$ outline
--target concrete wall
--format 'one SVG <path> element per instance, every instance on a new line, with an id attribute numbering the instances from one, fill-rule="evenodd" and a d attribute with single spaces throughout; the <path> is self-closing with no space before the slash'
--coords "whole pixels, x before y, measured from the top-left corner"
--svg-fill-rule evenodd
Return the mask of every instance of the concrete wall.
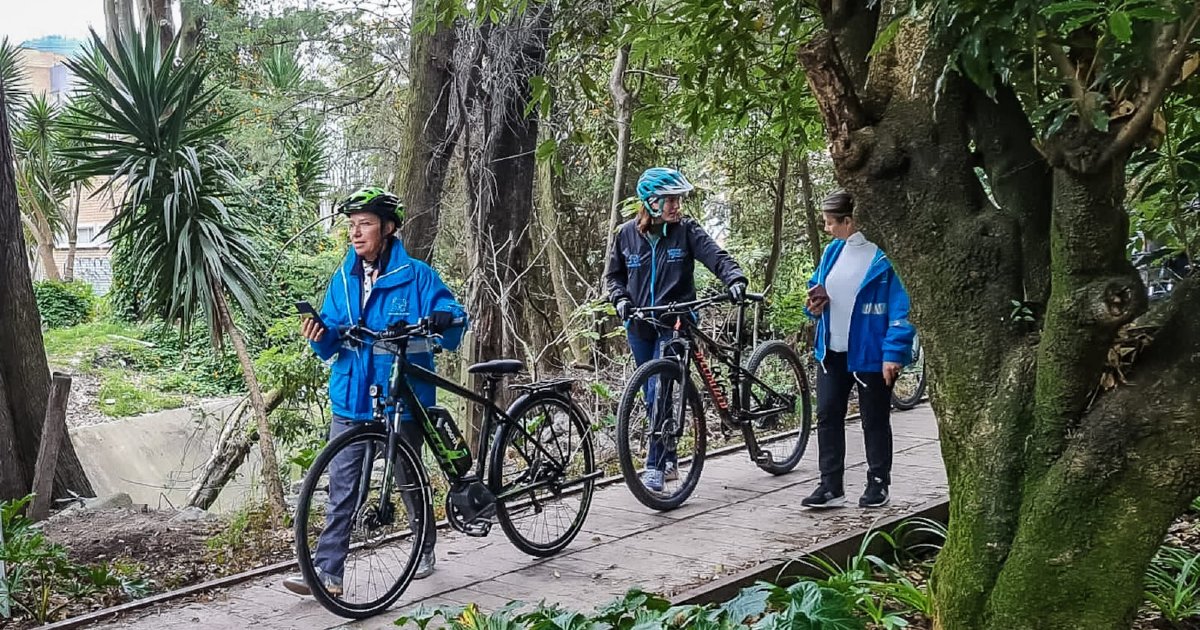
<path id="1" fill-rule="evenodd" d="M 183 507 L 188 491 L 210 453 L 221 428 L 224 416 L 232 412 L 239 399 L 233 398 L 206 404 L 199 409 L 178 409 L 118 420 L 109 423 L 76 428 L 69 431 L 73 444 L 98 496 L 122 492 L 128 493 L 135 503 L 143 503 L 153 508 Z M 261 498 L 262 492 L 257 483 L 257 472 L 260 468 L 257 450 L 252 449 L 251 456 L 236 478 L 227 486 L 211 509 L 217 512 L 232 512 L 237 510 L 248 496 Z"/>

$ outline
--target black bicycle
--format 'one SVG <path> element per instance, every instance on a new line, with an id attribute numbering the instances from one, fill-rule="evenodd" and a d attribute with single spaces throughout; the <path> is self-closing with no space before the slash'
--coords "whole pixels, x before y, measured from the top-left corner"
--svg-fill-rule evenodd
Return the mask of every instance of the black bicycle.
<path id="1" fill-rule="evenodd" d="M 565 379 L 511 386 L 522 394 L 504 411 L 494 403 L 500 380 L 525 369 L 519 360 L 495 360 L 470 366 L 468 372 L 484 376 L 481 395 L 406 360 L 410 347 L 427 344 L 436 349 L 437 336 L 430 333 L 427 321 L 378 332 L 359 327 L 342 329 L 342 339 L 394 356 L 386 393 L 371 385 L 374 418 L 339 435 L 317 456 L 302 485 L 295 517 L 295 548 L 301 571 L 315 598 L 330 611 L 348 618 L 364 618 L 380 613 L 396 601 L 412 581 L 426 534 L 425 519 L 434 519 L 434 493 L 429 477 L 416 451 L 399 438 L 400 409 L 411 409 L 439 468 L 449 481 L 444 514 L 451 527 L 470 536 L 487 536 L 495 518 L 513 545 L 530 556 L 547 557 L 565 548 L 578 535 L 590 506 L 595 480 L 603 474 L 595 466 L 590 424 L 571 396 L 573 381 Z M 340 593 L 330 594 L 316 572 L 313 555 L 320 535 L 327 525 L 330 466 L 336 463 L 344 469 L 358 470 L 350 535 Z M 484 411 L 475 458 L 445 408 L 420 406 L 409 379 L 426 381 L 473 403 Z"/>
<path id="2" fill-rule="evenodd" d="M 625 387 L 618 410 L 618 454 L 623 477 L 634 496 L 645 506 L 662 511 L 678 508 L 693 493 L 703 469 L 708 433 L 702 399 L 690 372 L 697 370 L 720 419 L 722 432 L 740 431 L 752 460 L 763 470 L 776 475 L 792 471 L 803 456 L 811 430 L 811 405 L 809 385 L 799 357 L 789 345 L 776 339 L 759 344 L 742 367 L 746 304 L 763 300 L 761 295 L 747 294 L 747 300 L 738 303 L 733 342 L 726 344 L 715 340 L 697 327 L 695 313 L 731 299 L 723 295 L 682 303 L 634 309 L 632 316 L 674 332 L 661 350 L 661 357 L 639 366 Z M 717 370 L 710 363 L 710 358 L 728 370 L 728 389 L 720 382 Z M 646 474 L 656 475 L 653 484 Z M 661 488 L 647 487 L 661 482 Z"/>
<path id="3" fill-rule="evenodd" d="M 892 406 L 896 409 L 902 411 L 913 409 L 919 404 L 925 392 L 926 386 L 926 373 L 924 355 L 919 340 L 919 336 L 914 335 L 912 350 L 911 361 L 902 369 L 893 386 L 891 397 Z"/>

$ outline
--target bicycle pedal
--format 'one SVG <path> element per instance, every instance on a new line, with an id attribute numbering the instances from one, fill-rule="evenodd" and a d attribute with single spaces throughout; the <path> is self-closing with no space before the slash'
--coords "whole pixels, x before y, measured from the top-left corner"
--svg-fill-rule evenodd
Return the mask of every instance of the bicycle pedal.
<path id="1" fill-rule="evenodd" d="M 762 451 L 755 457 L 755 461 L 760 464 L 772 464 L 774 460 L 773 459 L 773 454 L 768 451 Z"/>
<path id="2" fill-rule="evenodd" d="M 465 525 L 463 533 L 470 537 L 487 537 L 492 526 L 491 522 L 487 520 L 477 521 Z"/>

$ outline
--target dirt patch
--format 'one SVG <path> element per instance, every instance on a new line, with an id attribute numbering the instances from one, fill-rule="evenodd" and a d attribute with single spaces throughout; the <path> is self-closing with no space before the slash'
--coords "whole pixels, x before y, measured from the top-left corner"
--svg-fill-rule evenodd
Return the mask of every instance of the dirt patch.
<path id="1" fill-rule="evenodd" d="M 72 562 L 81 565 L 119 567 L 122 574 L 134 577 L 141 583 L 136 597 L 144 597 L 223 577 L 293 558 L 291 531 L 269 529 L 264 515 L 258 512 L 244 512 L 231 517 L 219 517 L 197 511 L 152 510 L 135 508 L 69 511 L 54 516 L 41 526 L 48 541 L 64 546 Z M 53 618 L 59 619 L 81 615 L 96 609 L 121 603 L 108 598 L 103 601 L 83 599 L 69 601 Z M 37 626 L 26 619 L 17 621 L 14 629 Z"/>
<path id="2" fill-rule="evenodd" d="M 66 421 L 69 428 L 88 426 L 110 422 L 116 419 L 100 413 L 96 403 L 101 385 L 100 379 L 93 375 L 72 372 L 67 370 L 72 379 L 72 383 L 67 406 Z"/>

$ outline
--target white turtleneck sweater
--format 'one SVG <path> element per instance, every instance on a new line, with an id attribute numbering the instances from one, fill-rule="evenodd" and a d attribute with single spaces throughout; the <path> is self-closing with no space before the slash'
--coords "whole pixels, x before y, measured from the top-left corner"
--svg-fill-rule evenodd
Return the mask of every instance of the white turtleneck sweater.
<path id="1" fill-rule="evenodd" d="M 846 352 L 848 348 L 850 325 L 857 295 L 870 265 L 878 251 L 878 247 L 866 239 L 862 232 L 856 232 L 846 239 L 846 244 L 826 277 L 825 288 L 829 295 L 830 335 L 828 349 L 837 352 Z"/>

